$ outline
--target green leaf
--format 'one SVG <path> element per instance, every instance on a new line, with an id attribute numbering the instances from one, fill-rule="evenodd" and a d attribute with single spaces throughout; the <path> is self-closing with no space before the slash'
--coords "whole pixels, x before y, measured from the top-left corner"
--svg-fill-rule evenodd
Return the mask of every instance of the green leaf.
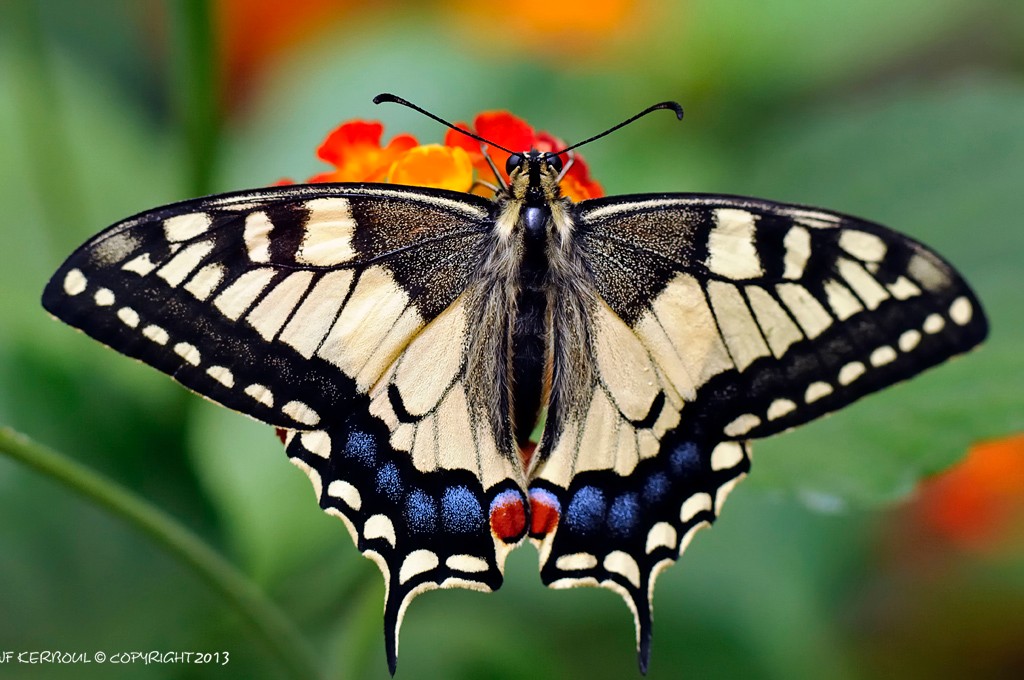
<path id="1" fill-rule="evenodd" d="M 885 91 L 874 97 L 794 114 L 783 123 L 765 131 L 757 148 L 745 150 L 736 167 L 736 191 L 779 200 L 815 204 L 873 219 L 907 233 L 937 249 L 959 268 L 981 297 L 992 326 L 991 337 L 979 350 L 856 404 L 838 414 L 756 447 L 754 485 L 803 497 L 820 508 L 840 508 L 849 503 L 876 503 L 904 496 L 922 479 L 960 460 L 972 442 L 1024 430 L 1024 409 L 1020 409 L 1020 386 L 1024 384 L 1024 320 L 1020 314 L 1019 283 L 1024 245 L 1024 229 L 1019 228 L 1019 193 L 1024 180 L 1024 91 L 1018 85 L 985 80 L 960 80 L 927 89 Z"/>

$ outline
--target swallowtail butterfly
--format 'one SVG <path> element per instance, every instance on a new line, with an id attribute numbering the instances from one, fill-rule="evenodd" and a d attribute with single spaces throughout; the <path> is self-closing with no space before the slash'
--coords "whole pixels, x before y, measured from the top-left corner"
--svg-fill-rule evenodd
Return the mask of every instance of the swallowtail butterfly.
<path id="1" fill-rule="evenodd" d="M 790 429 L 970 349 L 986 337 L 987 325 L 979 302 L 955 269 L 924 245 L 869 221 L 818 209 L 725 195 L 661 194 L 607 197 L 574 203 L 560 194 L 561 154 L 506 149 L 510 179 L 490 200 L 471 194 L 396 185 L 326 184 L 265 188 L 191 200 L 143 212 L 107 228 L 72 254 L 44 289 L 43 305 L 56 316 L 118 351 L 158 368 L 200 395 L 286 431 L 287 455 L 308 474 L 323 510 L 343 520 L 360 552 L 377 563 L 386 581 L 385 638 L 389 667 L 395 672 L 400 621 L 412 598 L 429 589 L 459 587 L 487 591 L 500 587 L 507 554 L 527 537 L 539 547 L 541 580 L 552 588 L 598 585 L 621 594 L 634 615 L 641 671 L 646 669 L 651 635 L 651 599 L 657 574 L 678 558 L 697 530 L 714 522 L 730 489 L 750 470 L 750 441 Z M 374 101 L 397 101 L 454 126 L 390 94 Z M 536 446 L 529 439 L 542 418 L 546 418 Z"/>

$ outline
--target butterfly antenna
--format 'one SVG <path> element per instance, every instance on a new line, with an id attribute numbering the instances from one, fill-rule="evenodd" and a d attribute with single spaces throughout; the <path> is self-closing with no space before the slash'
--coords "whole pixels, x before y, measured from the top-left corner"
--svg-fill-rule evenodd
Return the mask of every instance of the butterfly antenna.
<path id="1" fill-rule="evenodd" d="M 612 127 L 600 133 L 575 144 L 569 146 L 555 152 L 551 152 L 547 155 L 557 155 L 584 145 L 601 138 L 647 115 L 657 110 L 668 109 L 675 112 L 677 119 L 683 120 L 684 112 L 680 104 L 674 101 L 665 101 L 653 105 Z"/>
<path id="2" fill-rule="evenodd" d="M 385 102 L 398 104 L 414 110 L 444 125 L 453 130 L 498 149 L 510 154 L 516 153 L 511 150 L 501 146 L 470 131 L 457 126 L 422 108 L 402 98 L 390 93 L 381 93 L 373 98 L 373 102 L 378 105 Z"/>

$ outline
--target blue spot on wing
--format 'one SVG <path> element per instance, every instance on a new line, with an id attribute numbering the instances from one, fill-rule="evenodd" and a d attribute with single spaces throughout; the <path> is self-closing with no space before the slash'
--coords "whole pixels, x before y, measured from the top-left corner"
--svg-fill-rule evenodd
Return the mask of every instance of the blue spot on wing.
<path id="1" fill-rule="evenodd" d="M 406 497 L 404 513 L 406 521 L 411 531 L 417 533 L 427 533 L 436 531 L 437 517 L 437 504 L 435 499 L 421 490 L 415 489 Z"/>
<path id="2" fill-rule="evenodd" d="M 377 446 L 375 441 L 370 434 L 357 430 L 353 430 L 349 434 L 344 447 L 346 455 L 356 458 L 359 462 L 367 466 L 372 466 L 376 463 Z"/>
<path id="3" fill-rule="evenodd" d="M 662 472 L 658 472 L 651 475 L 644 483 L 643 496 L 644 502 L 648 504 L 655 504 L 662 500 L 668 493 L 670 489 L 670 482 L 666 474 Z"/>
<path id="4" fill-rule="evenodd" d="M 377 471 L 376 478 L 377 490 L 391 501 L 396 503 L 400 500 L 403 488 L 398 467 L 393 463 L 389 462 L 384 465 Z"/>
<path id="5" fill-rule="evenodd" d="M 616 498 L 611 505 L 608 515 L 608 525 L 614 535 L 625 537 L 632 533 L 638 522 L 639 516 L 639 499 L 637 493 L 627 493 Z"/>
<path id="6" fill-rule="evenodd" d="M 584 486 L 577 491 L 570 502 L 565 517 L 565 522 L 575 532 L 586 535 L 594 532 L 600 529 L 603 523 L 606 507 L 606 503 L 603 491 L 595 486 Z"/>
<path id="7" fill-rule="evenodd" d="M 692 442 L 683 442 L 672 451 L 669 461 L 672 472 L 678 476 L 699 472 L 702 468 L 698 446 Z"/>
<path id="8" fill-rule="evenodd" d="M 483 527 L 484 519 L 482 508 L 479 501 L 469 488 L 461 485 L 447 488 L 442 495 L 441 504 L 441 513 L 442 525 L 445 531 L 456 533 L 470 533 Z"/>

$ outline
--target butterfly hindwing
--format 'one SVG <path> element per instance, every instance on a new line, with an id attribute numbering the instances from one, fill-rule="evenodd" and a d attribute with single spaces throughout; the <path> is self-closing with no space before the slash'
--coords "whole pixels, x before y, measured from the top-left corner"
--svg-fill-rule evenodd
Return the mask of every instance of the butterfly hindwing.
<path id="1" fill-rule="evenodd" d="M 612 469 L 588 470 L 575 474 L 565 487 L 545 479 L 544 469 L 529 490 L 534 515 L 533 526 L 541 555 L 541 579 L 547 585 L 556 589 L 597 584 L 621 594 L 634 615 L 640 670 L 645 673 L 650 651 L 653 589 L 660 570 L 677 560 L 698 530 L 714 522 L 729 491 L 750 469 L 749 453 L 746 444 L 739 442 L 706 443 L 692 434 L 675 429 L 662 439 L 655 455 L 640 460 L 626 476 Z"/>

